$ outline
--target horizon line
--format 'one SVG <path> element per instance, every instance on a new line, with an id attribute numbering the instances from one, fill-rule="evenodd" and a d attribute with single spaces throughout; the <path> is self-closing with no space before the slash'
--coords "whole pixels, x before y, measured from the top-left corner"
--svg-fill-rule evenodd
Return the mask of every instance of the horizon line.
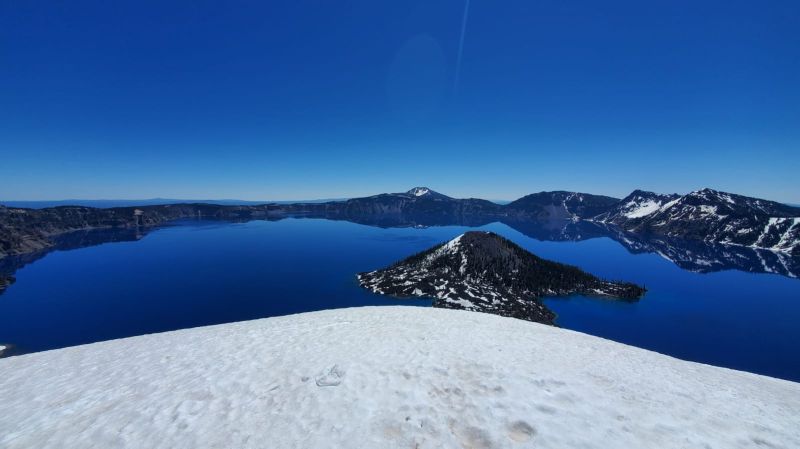
<path id="1" fill-rule="evenodd" d="M 356 196 L 350 196 L 319 198 L 287 199 L 278 199 L 264 200 L 258 199 L 222 198 L 213 199 L 205 198 L 174 198 L 158 196 L 147 198 L 76 198 L 54 199 L 0 199 L 0 205 L 8 203 L 52 203 L 77 202 L 129 202 L 168 201 L 176 203 L 194 203 L 235 202 L 262 204 L 277 203 L 332 202 L 373 196 L 385 194 L 404 193 L 417 188 L 425 188 L 437 193 L 442 192 L 425 186 L 416 186 L 404 191 L 375 193 Z M 474 196 L 450 197 L 456 199 L 482 199 L 493 202 L 511 202 L 529 195 L 556 192 L 564 192 L 603 196 L 618 199 L 622 199 L 637 191 L 645 191 L 660 194 L 664 193 L 635 188 L 628 194 L 620 198 L 614 195 L 599 193 L 582 192 L 562 189 L 536 191 L 521 196 L 515 199 L 501 198 L 483 198 Z M 756 197 L 746 194 L 726 191 L 707 187 L 681 193 L 673 192 L 668 194 L 684 195 L 708 189 L 715 191 L 771 201 L 796 207 L 800 207 L 800 202 L 782 201 Z"/>

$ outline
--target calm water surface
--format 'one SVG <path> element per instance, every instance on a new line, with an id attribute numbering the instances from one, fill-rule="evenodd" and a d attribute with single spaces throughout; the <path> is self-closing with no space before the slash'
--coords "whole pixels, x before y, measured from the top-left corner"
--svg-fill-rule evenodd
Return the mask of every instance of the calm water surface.
<path id="1" fill-rule="evenodd" d="M 379 268 L 469 230 L 460 226 L 382 229 L 340 221 L 289 219 L 275 222 L 255 221 L 245 223 L 187 222 L 153 231 L 138 242 L 121 242 L 52 253 L 16 272 L 17 282 L 0 297 L 0 343 L 13 343 L 18 352 L 32 352 L 147 333 L 331 308 L 395 304 L 427 306 L 431 301 L 393 299 L 373 294 L 358 287 L 354 273 Z M 545 300 L 558 315 L 558 325 L 686 359 L 800 381 L 800 280 L 774 275 L 728 271 L 703 275 L 683 270 L 655 254 L 633 255 L 611 239 L 599 238 L 578 242 L 541 242 L 498 223 L 478 228 L 498 232 L 542 257 L 573 264 L 600 276 L 642 283 L 650 290 L 638 304 L 578 297 Z"/>

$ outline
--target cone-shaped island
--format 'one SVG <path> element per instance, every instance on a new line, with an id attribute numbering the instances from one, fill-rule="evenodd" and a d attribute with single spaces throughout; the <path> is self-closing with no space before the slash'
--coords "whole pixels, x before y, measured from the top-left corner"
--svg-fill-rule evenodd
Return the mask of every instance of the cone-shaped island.
<path id="1" fill-rule="evenodd" d="M 527 251 L 509 240 L 494 233 L 472 231 L 405 259 L 387 268 L 357 275 L 360 285 L 374 292 L 399 297 L 428 297 L 434 299 L 433 307 L 478 311 L 549 324 L 553 324 L 555 314 L 541 302 L 543 296 L 561 296 L 575 294 L 599 296 L 630 301 L 639 299 L 647 290 L 632 283 L 606 281 L 575 267 L 543 259 Z"/>

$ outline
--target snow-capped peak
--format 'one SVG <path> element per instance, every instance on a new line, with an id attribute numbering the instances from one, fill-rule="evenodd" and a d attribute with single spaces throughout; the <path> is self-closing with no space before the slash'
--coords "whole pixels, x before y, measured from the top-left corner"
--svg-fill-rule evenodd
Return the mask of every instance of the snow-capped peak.
<path id="1" fill-rule="evenodd" d="M 629 231 L 646 232 L 680 238 L 694 235 L 705 241 L 792 253 L 800 247 L 800 209 L 771 201 L 737 195 L 708 188 L 704 188 L 684 195 L 661 195 L 649 192 L 635 191 L 609 212 L 593 217 L 594 221 L 613 224 Z"/>
<path id="2" fill-rule="evenodd" d="M 691 194 L 716 194 L 720 193 L 719 191 L 709 188 L 703 188 L 698 190 L 691 192 Z"/>
<path id="3" fill-rule="evenodd" d="M 705 200 L 725 201 L 730 203 L 734 203 L 734 202 L 729 194 L 709 188 L 705 188 L 690 192 L 687 196 L 699 198 Z"/>
<path id="4" fill-rule="evenodd" d="M 622 200 L 612 209 L 593 218 L 597 221 L 611 223 L 618 223 L 630 220 L 635 220 L 650 216 L 671 206 L 679 196 L 675 194 L 670 195 L 662 194 L 639 190 L 636 190 Z"/>
<path id="5" fill-rule="evenodd" d="M 415 187 L 410 190 L 407 193 L 418 197 L 426 195 L 428 195 L 432 192 L 429 188 L 425 187 Z"/>
<path id="6" fill-rule="evenodd" d="M 464 236 L 464 234 L 462 234 L 449 241 L 442 247 L 449 251 L 454 250 L 458 247 L 461 240 Z"/>

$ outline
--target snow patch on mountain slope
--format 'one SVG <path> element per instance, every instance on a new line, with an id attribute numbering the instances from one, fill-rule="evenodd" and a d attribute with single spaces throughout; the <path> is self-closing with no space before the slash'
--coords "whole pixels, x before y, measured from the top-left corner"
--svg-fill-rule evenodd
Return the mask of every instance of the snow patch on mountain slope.
<path id="1" fill-rule="evenodd" d="M 250 448 L 459 448 L 756 447 L 800 447 L 800 428 L 797 424 L 800 384 L 684 361 L 575 332 L 492 315 L 451 310 L 407 307 L 371 307 L 328 311 L 176 331 L 75 347 L 0 360 L 0 446 L 7 448 L 91 447 Z"/>
<path id="2" fill-rule="evenodd" d="M 783 217 L 771 217 L 765 225 L 756 241 L 750 247 L 780 251 L 790 251 L 800 244 L 800 217 L 787 218 Z M 779 241 L 773 245 L 766 245 L 765 241 L 777 235 Z"/>
<path id="3" fill-rule="evenodd" d="M 790 219 L 787 218 L 781 219 L 785 221 L 791 220 L 791 224 L 786 231 L 782 233 L 779 241 L 776 247 L 781 248 L 788 248 L 796 246 L 800 243 L 800 232 L 798 232 L 799 227 L 800 223 L 800 217 L 795 217 Z"/>
<path id="4" fill-rule="evenodd" d="M 770 233 L 770 229 L 778 222 L 777 218 L 773 217 L 769 219 L 762 232 L 756 241 L 752 246 L 754 247 L 758 247 L 763 243 L 764 239 L 768 237 Z"/>
<path id="5" fill-rule="evenodd" d="M 623 215 L 628 218 L 638 218 L 646 216 L 658 211 L 662 204 L 653 200 L 649 200 L 639 204 L 631 204 L 629 208 L 624 209 Z"/>
<path id="6" fill-rule="evenodd" d="M 467 261 L 467 257 L 465 253 L 459 250 L 461 244 L 461 240 L 464 235 L 464 233 L 447 242 L 439 248 L 427 256 L 422 266 L 428 266 L 441 257 L 447 254 L 453 254 L 460 253 L 461 261 L 460 272 L 462 275 L 466 271 Z"/>
<path id="7" fill-rule="evenodd" d="M 662 205 L 659 209 L 660 212 L 665 211 L 669 209 L 681 201 L 681 197 L 679 197 Z"/>
<path id="8" fill-rule="evenodd" d="M 699 207 L 702 215 L 713 215 L 719 217 L 718 210 L 717 206 L 701 205 Z"/>

